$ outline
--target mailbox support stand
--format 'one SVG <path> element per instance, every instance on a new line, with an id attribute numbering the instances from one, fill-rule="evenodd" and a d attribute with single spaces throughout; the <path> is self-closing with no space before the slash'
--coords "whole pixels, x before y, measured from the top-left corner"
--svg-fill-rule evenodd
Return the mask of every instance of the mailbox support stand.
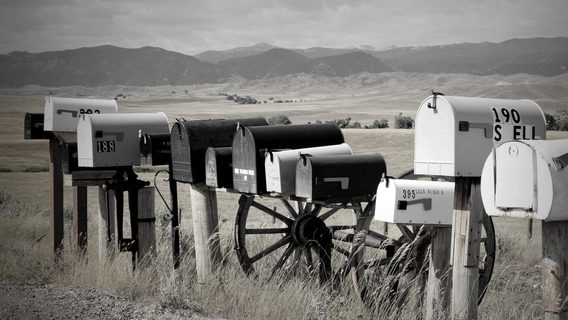
<path id="1" fill-rule="evenodd" d="M 173 166 L 170 160 L 168 174 L 169 172 L 169 182 L 171 202 L 171 211 L 172 216 L 171 220 L 172 242 L 172 249 L 174 269 L 178 269 L 180 262 L 180 241 L 179 218 L 180 214 L 179 209 L 178 202 L 177 183 L 173 175 Z"/>
<path id="2" fill-rule="evenodd" d="M 50 181 L 50 228 L 49 233 L 51 246 L 55 259 L 60 258 L 63 249 L 64 229 L 64 222 L 63 215 L 64 210 L 63 205 L 64 189 L 61 152 L 61 147 L 58 139 L 52 138 L 49 143 L 50 159 L 49 163 Z"/>
<path id="3" fill-rule="evenodd" d="M 480 178 L 476 177 L 455 177 L 454 213 L 452 231 L 452 292 L 451 319 L 477 319 L 478 315 L 477 309 L 478 303 L 478 287 L 480 240 L 481 235 L 483 211 L 480 189 Z"/>
<path id="4" fill-rule="evenodd" d="M 429 257 L 429 269 L 426 300 L 426 320 L 444 318 L 448 314 L 447 306 L 449 306 L 451 289 L 451 269 L 449 264 L 450 258 L 452 230 L 450 227 L 432 227 L 432 238 Z"/>
<path id="5" fill-rule="evenodd" d="M 543 284 L 543 305 L 545 313 L 544 320 L 561 319 L 568 319 L 568 305 L 564 302 L 568 295 L 568 271 L 566 267 L 568 264 L 568 252 L 564 246 L 568 240 L 568 221 L 542 221 L 543 248 L 542 274 Z"/>
<path id="6" fill-rule="evenodd" d="M 87 202 L 87 186 L 74 186 L 73 189 L 73 234 L 76 247 L 78 253 L 82 254 L 86 252 L 87 248 L 88 239 L 87 232 L 88 231 L 87 226 L 88 217 L 87 213 L 88 209 Z"/>
<path id="7" fill-rule="evenodd" d="M 116 232 L 115 230 L 116 226 L 115 215 L 115 202 L 114 191 L 107 189 L 102 186 L 99 186 L 99 260 L 102 260 L 114 257 L 116 248 L 113 244 Z"/>
<path id="8" fill-rule="evenodd" d="M 221 255 L 219 237 L 217 202 L 216 191 L 205 188 L 198 185 L 190 184 L 190 188 L 194 235 L 196 258 L 197 279 L 198 283 L 204 283 L 207 278 L 221 260 Z"/>
<path id="9" fill-rule="evenodd" d="M 137 224 L 138 224 L 136 241 L 138 242 L 137 248 L 138 262 L 145 258 L 147 258 L 143 261 L 149 262 L 151 257 L 155 256 L 156 250 L 155 214 L 154 205 L 154 199 L 155 187 L 147 186 L 138 190 L 138 211 Z"/>

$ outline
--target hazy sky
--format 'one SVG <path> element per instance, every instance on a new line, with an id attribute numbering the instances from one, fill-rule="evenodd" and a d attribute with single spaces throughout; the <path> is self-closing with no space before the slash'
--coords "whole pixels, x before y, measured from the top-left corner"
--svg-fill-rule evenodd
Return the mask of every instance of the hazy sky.
<path id="1" fill-rule="evenodd" d="M 232 1 L 182 0 L 0 0 L 0 53 L 21 50 L 36 52 L 110 44 L 125 47 L 155 46 L 188 54 L 194 54 L 211 49 L 218 50 L 264 42 L 287 48 L 304 48 L 317 46 L 338 47 L 369 45 L 376 47 L 430 45 L 465 42 L 500 41 L 515 38 L 568 36 L 568 0 L 411 0 L 359 0 L 348 1 L 334 0 L 236 0 Z"/>

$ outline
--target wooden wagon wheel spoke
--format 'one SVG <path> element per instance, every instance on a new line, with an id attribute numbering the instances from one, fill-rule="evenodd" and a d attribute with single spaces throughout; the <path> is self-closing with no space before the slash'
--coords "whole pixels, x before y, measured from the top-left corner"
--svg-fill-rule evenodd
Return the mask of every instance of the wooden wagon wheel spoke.
<path id="1" fill-rule="evenodd" d="M 272 234 L 289 233 L 289 228 L 248 228 L 244 230 L 246 234 Z"/>
<path id="2" fill-rule="evenodd" d="M 312 250 L 310 247 L 306 247 L 302 250 L 304 250 L 304 253 L 307 267 L 310 274 L 314 272 L 314 264 L 312 254 Z"/>
<path id="3" fill-rule="evenodd" d="M 282 202 L 285 207 L 290 214 L 293 218 L 297 218 L 298 217 L 298 213 L 296 211 L 289 202 L 289 201 L 285 199 L 281 199 Z"/>
<path id="4" fill-rule="evenodd" d="M 255 201 L 253 201 L 250 205 L 269 215 L 275 218 L 280 220 L 288 225 L 291 225 L 294 221 L 290 219 L 267 207 Z"/>
<path id="5" fill-rule="evenodd" d="M 333 244 L 332 247 L 332 249 L 343 255 L 348 258 L 349 258 L 351 254 L 349 250 L 347 250 L 336 244 Z"/>
<path id="6" fill-rule="evenodd" d="M 275 273 L 281 269 L 290 256 L 294 251 L 295 249 L 295 245 L 294 247 L 293 243 L 289 243 L 287 248 L 286 248 L 284 252 L 275 265 L 272 270 L 271 277 L 272 278 L 275 274 Z"/>
<path id="7" fill-rule="evenodd" d="M 338 241 L 350 243 L 353 241 L 353 234 L 340 231 L 341 230 L 337 230 L 332 233 L 332 235 L 333 239 Z"/>
<path id="8" fill-rule="evenodd" d="M 250 259 L 251 263 L 254 263 L 269 254 L 287 244 L 291 241 L 291 237 L 292 236 L 288 235 L 270 246 L 264 249 L 252 257 Z"/>
<path id="9" fill-rule="evenodd" d="M 317 217 L 323 221 L 327 220 L 329 218 L 340 210 L 340 208 L 339 208 L 335 207 L 337 208 L 332 208 L 326 212 Z"/>

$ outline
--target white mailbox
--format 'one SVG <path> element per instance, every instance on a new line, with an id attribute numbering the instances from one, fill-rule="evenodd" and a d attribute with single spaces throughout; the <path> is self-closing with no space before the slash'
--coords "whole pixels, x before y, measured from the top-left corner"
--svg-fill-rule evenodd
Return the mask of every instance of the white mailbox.
<path id="1" fill-rule="evenodd" d="M 157 113 L 126 113 L 104 114 L 86 114 L 81 116 L 77 127 L 78 149 L 78 163 L 80 167 L 110 167 L 140 165 L 141 158 L 140 151 L 139 132 L 158 134 L 169 134 L 169 128 L 167 116 L 162 112 Z"/>
<path id="2" fill-rule="evenodd" d="M 375 220 L 378 220 L 391 223 L 437 225 L 452 226 L 454 196 L 454 182 L 395 179 L 385 179 L 383 178 L 379 184 L 377 189 L 375 211 Z"/>
<path id="3" fill-rule="evenodd" d="M 78 121 L 81 114 L 96 114 L 115 113 L 119 111 L 115 100 L 87 99 L 56 97 L 48 96 L 45 98 L 44 111 L 44 131 L 51 131 L 62 141 L 69 143 L 76 142 L 76 134 Z"/>
<path id="4" fill-rule="evenodd" d="M 414 165 L 415 173 L 420 175 L 480 177 L 485 159 L 494 147 L 504 142 L 513 140 L 546 139 L 546 130 L 544 114 L 540 107 L 534 102 L 529 100 L 510 100 L 433 95 L 422 102 L 416 114 Z"/>
<path id="5" fill-rule="evenodd" d="M 568 220 L 568 162 L 568 140 L 528 141 L 529 140 L 504 143 L 493 150 L 486 160 L 481 179 L 481 191 L 483 203 L 486 211 L 489 215 L 539 219 L 547 221 L 562 220 Z"/>
<path id="6" fill-rule="evenodd" d="M 266 190 L 270 192 L 275 192 L 285 194 L 290 194 L 295 191 L 296 181 L 296 167 L 301 154 L 308 154 L 313 156 L 324 155 L 352 155 L 352 149 L 348 144 L 344 143 L 342 144 L 308 148 L 296 149 L 273 152 L 267 152 L 265 158 Z"/>

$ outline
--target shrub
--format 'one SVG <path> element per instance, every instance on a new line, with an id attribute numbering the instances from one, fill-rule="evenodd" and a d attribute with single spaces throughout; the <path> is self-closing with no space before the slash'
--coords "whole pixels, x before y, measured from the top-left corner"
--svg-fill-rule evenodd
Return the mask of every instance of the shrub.
<path id="1" fill-rule="evenodd" d="M 267 119 L 270 126 L 271 125 L 288 125 L 292 123 L 290 120 L 286 115 L 280 114 L 281 115 L 274 116 Z"/>
<path id="2" fill-rule="evenodd" d="M 395 116 L 395 128 L 410 129 L 412 128 L 414 124 L 414 120 L 411 117 L 407 116 L 403 116 L 400 112 L 398 116 Z"/>
<path id="3" fill-rule="evenodd" d="M 386 119 L 383 119 L 379 120 L 374 120 L 374 121 L 371 125 L 365 126 L 366 129 L 375 128 L 389 128 L 388 120 Z"/>

